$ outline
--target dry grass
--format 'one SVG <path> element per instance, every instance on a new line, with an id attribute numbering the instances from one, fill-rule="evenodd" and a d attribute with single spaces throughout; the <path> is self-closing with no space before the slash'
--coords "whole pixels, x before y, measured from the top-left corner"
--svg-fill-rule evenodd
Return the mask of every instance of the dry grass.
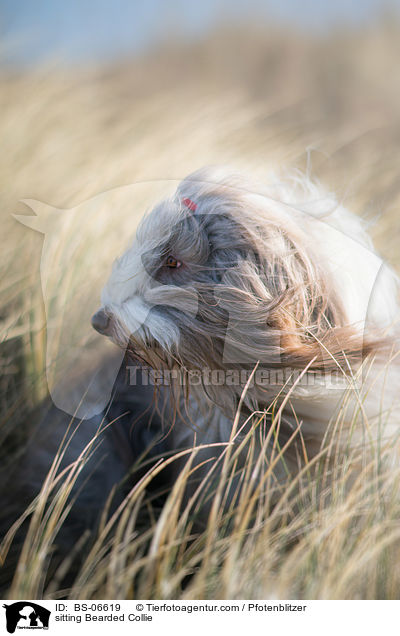
<path id="1" fill-rule="evenodd" d="M 80 283 L 103 279 L 110 261 L 120 250 L 121 235 L 132 230 L 144 210 L 175 180 L 204 164 L 227 163 L 261 175 L 272 167 L 309 169 L 353 209 L 373 221 L 371 231 L 381 252 L 395 267 L 400 267 L 398 250 L 400 202 L 400 76 L 398 72 L 400 25 L 388 19 L 368 30 L 336 33 L 324 38 L 257 28 L 222 30 L 194 45 L 170 44 L 142 59 L 103 69 L 70 70 L 51 68 L 29 73 L 1 72 L 1 113 L 0 196 L 3 230 L 0 270 L 1 381 L 3 468 L 17 460 L 21 443 L 20 424 L 45 397 L 46 321 L 39 270 L 43 237 L 17 223 L 9 214 L 28 212 L 20 200 L 29 197 L 62 208 L 74 207 L 99 193 L 111 191 L 103 200 L 105 212 L 80 240 L 73 272 L 59 278 L 57 269 L 50 278 L 51 323 L 60 333 L 68 299 L 68 316 L 79 322 L 88 319 L 97 302 L 97 285 L 93 285 L 84 305 L 78 301 Z M 140 510 L 146 503 L 145 487 L 152 474 L 136 485 L 120 509 L 109 519 L 105 513 L 100 532 L 70 591 L 59 589 L 68 561 L 49 583 L 45 576 L 52 544 L 68 510 L 68 495 L 92 446 L 59 479 L 57 458 L 31 513 L 31 525 L 10 593 L 12 599 L 66 596 L 85 598 L 266 598 L 396 598 L 400 596 L 398 506 L 393 495 L 399 474 L 383 475 L 379 456 L 365 466 L 349 493 L 343 488 L 343 467 L 338 461 L 333 488 L 323 507 L 310 472 L 299 475 L 300 492 L 288 486 L 274 510 L 270 505 L 267 474 L 263 488 L 256 495 L 250 487 L 251 475 L 244 474 L 241 498 L 228 523 L 214 504 L 206 532 L 192 537 L 190 509 L 182 513 L 180 507 L 187 474 L 183 471 L 157 521 L 144 530 L 139 524 Z M 112 199 L 116 186 L 138 183 L 136 204 Z M 220 502 L 235 468 L 235 458 L 227 450 L 222 483 L 214 501 Z M 59 235 L 59 253 L 72 239 L 66 228 Z"/>

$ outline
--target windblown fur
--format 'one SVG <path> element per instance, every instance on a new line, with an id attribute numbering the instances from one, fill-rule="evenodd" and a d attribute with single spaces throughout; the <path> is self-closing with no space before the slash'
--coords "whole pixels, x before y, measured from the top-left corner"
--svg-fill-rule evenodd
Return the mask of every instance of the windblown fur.
<path id="1" fill-rule="evenodd" d="M 352 214 L 321 188 L 298 174 L 282 182 L 271 176 L 270 185 L 262 186 L 223 169 L 203 169 L 183 179 L 174 196 L 159 203 L 141 222 L 135 242 L 116 262 L 102 294 L 102 308 L 97 315 L 97 328 L 141 361 L 156 369 L 175 369 L 188 377 L 201 377 L 199 383 L 189 383 L 189 399 L 177 398 L 186 416 L 172 428 L 172 446 L 177 449 L 205 443 L 228 443 L 241 396 L 241 424 L 255 411 L 265 413 L 276 423 L 281 445 L 288 445 L 284 460 L 275 469 L 277 483 L 287 478 L 287 466 L 292 474 L 320 451 L 332 421 L 341 420 L 340 448 L 382 442 L 392 445 L 398 433 L 398 417 L 393 407 L 399 377 L 396 359 L 399 282 L 396 276 L 377 256 L 361 219 Z M 222 382 L 204 382 L 204 370 L 221 372 Z M 265 381 L 245 383 L 253 368 Z M 273 444 L 272 437 L 264 459 L 266 463 Z"/>
<path id="2" fill-rule="evenodd" d="M 250 462 L 255 486 L 267 472 L 272 493 L 284 492 L 289 480 L 319 464 L 319 457 L 328 458 L 344 456 L 348 483 L 364 460 L 379 452 L 398 464 L 399 409 L 397 404 L 399 381 L 398 344 L 399 280 L 376 254 L 363 223 L 318 186 L 299 174 L 282 182 L 271 176 L 270 185 L 259 185 L 223 169 L 204 169 L 183 180 L 174 196 L 160 203 L 143 218 L 134 243 L 116 262 L 102 293 L 102 307 L 93 318 L 93 326 L 128 351 L 114 388 L 114 397 L 104 413 L 86 422 L 74 422 L 54 407 L 38 418 L 42 423 L 13 472 L 3 471 L 3 500 L 0 529 L 4 534 L 40 490 L 67 429 L 74 430 L 60 466 L 73 466 L 95 433 L 96 447 L 70 495 L 75 502 L 57 537 L 54 566 L 67 555 L 86 529 L 94 530 L 115 484 L 121 482 L 112 505 L 117 506 L 141 475 L 138 459 L 144 454 L 151 463 L 181 450 L 201 447 L 190 460 L 194 473 L 186 494 L 199 493 L 198 483 L 209 503 L 226 446 L 237 449 L 237 472 L 225 501 L 231 501 L 241 482 L 240 469 Z M 0 587 L 9 583 L 24 536 L 23 526 L 1 572 Z M 161 483 L 152 483 L 157 496 L 186 464 L 186 455 L 160 475 Z M 146 364 L 154 369 L 161 388 L 157 414 L 154 410 L 153 387 L 142 385 Z M 252 440 L 251 453 L 242 441 Z M 213 478 L 207 482 L 209 472 L 214 466 Z"/>

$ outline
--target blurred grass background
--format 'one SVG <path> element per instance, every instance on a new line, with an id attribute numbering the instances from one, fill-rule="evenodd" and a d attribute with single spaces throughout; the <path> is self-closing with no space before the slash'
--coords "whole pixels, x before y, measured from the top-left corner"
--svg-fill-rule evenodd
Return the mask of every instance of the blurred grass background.
<path id="1" fill-rule="evenodd" d="M 178 37 L 163 37 L 159 42 L 131 56 L 69 65 L 51 60 L 30 66 L 5 63 L 0 68 L 0 204 L 3 242 L 0 257 L 0 401 L 2 416 L 3 471 L 16 460 L 20 442 L 19 425 L 46 394 L 44 374 L 46 338 L 44 309 L 40 281 L 40 261 L 43 237 L 15 222 L 11 213 L 29 213 L 20 200 L 31 197 L 60 208 L 73 207 L 92 196 L 118 186 L 154 180 L 177 180 L 204 164 L 228 164 L 261 177 L 270 170 L 305 170 L 335 191 L 341 201 L 371 222 L 371 233 L 383 257 L 400 269 L 400 21 L 395 11 L 387 10 L 373 21 L 322 30 L 308 30 L 293 23 L 277 25 L 253 15 L 240 22 L 222 21 L 194 39 Z M 114 258 L 117 254 L 112 237 L 120 222 L 116 208 L 103 228 L 101 246 Z M 152 199 L 151 193 L 141 209 L 132 209 L 132 229 Z M 86 246 L 95 268 L 99 244 Z M 289 577 L 290 556 L 281 571 Z M 291 591 L 282 578 L 282 594 Z M 311 583 L 307 593 L 318 594 Z M 333 594 L 329 583 L 323 594 Z M 333 555 L 344 537 L 339 536 Z M 90 281 L 90 270 L 81 274 Z M 256 595 L 249 582 L 249 595 Z M 239 585 L 242 596 L 247 590 Z"/>

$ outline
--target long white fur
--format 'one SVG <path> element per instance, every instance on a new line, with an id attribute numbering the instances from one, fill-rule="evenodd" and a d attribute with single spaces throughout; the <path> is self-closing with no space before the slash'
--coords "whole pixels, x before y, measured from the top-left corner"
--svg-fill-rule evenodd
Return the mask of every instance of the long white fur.
<path id="1" fill-rule="evenodd" d="M 344 409 L 343 400 L 351 382 L 355 382 L 353 371 L 350 380 L 344 378 L 342 389 L 330 389 L 325 382 L 292 389 L 291 408 L 297 414 L 287 413 L 284 420 L 295 429 L 300 421 L 302 436 L 311 449 L 309 456 L 317 453 L 330 421 L 343 409 L 350 424 L 359 421 L 359 431 L 351 438 L 359 444 L 365 432 L 365 421 L 369 419 L 368 428 L 385 419 L 385 439 L 394 439 L 400 431 L 400 418 L 396 408 L 400 365 L 392 357 L 397 349 L 398 322 L 400 313 L 399 296 L 399 279 L 376 253 L 363 221 L 340 204 L 322 186 L 299 174 L 281 180 L 271 174 L 269 182 L 261 185 L 223 168 L 204 168 L 183 180 L 175 196 L 160 203 L 143 220 L 134 243 L 115 263 L 110 277 L 102 292 L 102 306 L 113 321 L 112 337 L 124 347 L 133 333 L 136 346 L 145 351 L 156 346 L 168 352 L 177 351 L 181 345 L 181 327 L 178 319 L 172 320 L 151 309 L 155 306 L 173 306 L 184 313 L 186 321 L 195 318 L 198 307 L 196 287 L 188 281 L 182 286 L 166 285 L 154 279 L 143 266 L 143 255 L 167 238 L 172 226 L 187 216 L 188 210 L 181 202 L 187 198 L 199 205 L 194 215 L 217 209 L 219 214 L 231 214 L 232 201 L 237 191 L 238 210 L 234 219 L 238 220 L 242 210 L 244 227 L 247 218 L 274 230 L 274 239 L 268 247 L 273 257 L 288 248 L 279 238 L 279 231 L 290 236 L 302 250 L 304 263 L 309 261 L 310 271 L 322 270 L 330 294 L 340 299 L 344 324 L 363 337 L 383 335 L 393 343 L 381 360 L 371 364 L 368 376 L 360 390 L 355 391 Z M 174 438 L 177 447 L 199 443 L 228 441 L 232 424 L 232 414 L 220 404 L 214 404 L 206 393 L 196 389 L 196 399 L 190 408 L 189 418 L 196 423 L 195 432 L 192 426 L 177 425 Z M 272 387 L 263 397 L 254 392 L 255 401 L 265 409 L 283 387 Z M 199 401 L 209 406 L 208 415 L 204 415 Z M 382 432 L 380 427 L 373 436 L 375 441 Z"/>

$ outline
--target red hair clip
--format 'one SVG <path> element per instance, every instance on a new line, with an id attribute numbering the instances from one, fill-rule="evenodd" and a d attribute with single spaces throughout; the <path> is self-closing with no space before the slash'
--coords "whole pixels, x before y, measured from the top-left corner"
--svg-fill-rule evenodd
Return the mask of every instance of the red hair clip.
<path id="1" fill-rule="evenodd" d="M 192 201 L 192 200 L 188 198 L 184 198 L 183 200 L 182 198 L 182 202 L 190 211 L 195 212 L 197 208 L 197 204 Z"/>

